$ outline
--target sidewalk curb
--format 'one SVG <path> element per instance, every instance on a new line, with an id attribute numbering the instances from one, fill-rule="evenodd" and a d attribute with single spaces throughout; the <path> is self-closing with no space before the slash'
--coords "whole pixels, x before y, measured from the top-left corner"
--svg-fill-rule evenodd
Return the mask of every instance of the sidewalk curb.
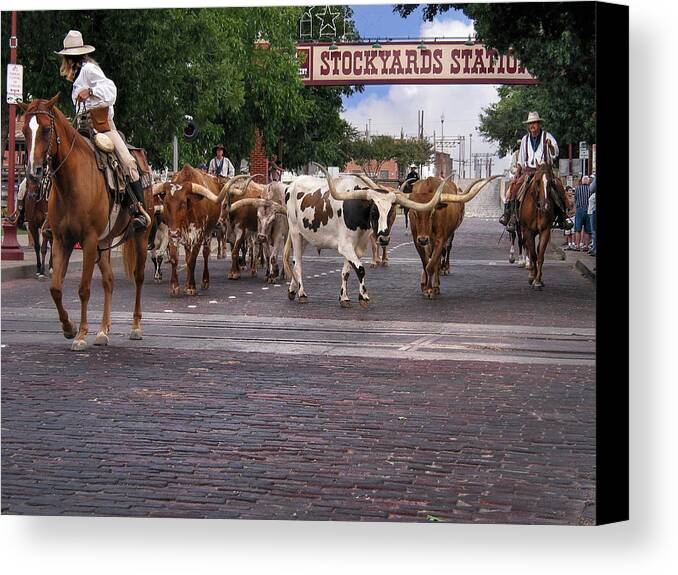
<path id="1" fill-rule="evenodd" d="M 595 266 L 590 264 L 595 264 L 595 257 L 589 264 L 589 260 L 572 257 L 568 258 L 568 253 L 559 246 L 554 246 L 554 250 L 559 254 L 562 260 L 567 261 L 573 261 L 574 267 L 583 275 L 595 283 L 596 279 L 596 275 Z"/>
<path id="2" fill-rule="evenodd" d="M 30 278 L 37 279 L 45 279 L 49 280 L 52 275 L 48 273 L 42 278 L 37 278 L 37 265 L 33 251 L 29 252 L 27 251 L 23 253 L 25 258 L 21 263 L 13 261 L 0 261 L 0 278 L 1 282 Z M 75 269 L 75 266 L 81 267 L 82 259 L 73 258 L 69 265 L 69 270 Z M 122 256 L 117 252 L 112 253 L 112 260 Z"/>
<path id="3" fill-rule="evenodd" d="M 575 263 L 575 268 L 579 271 L 585 276 L 592 280 L 594 283 L 596 280 L 596 275 L 595 268 L 591 269 L 581 260 L 577 260 L 576 265 Z"/>

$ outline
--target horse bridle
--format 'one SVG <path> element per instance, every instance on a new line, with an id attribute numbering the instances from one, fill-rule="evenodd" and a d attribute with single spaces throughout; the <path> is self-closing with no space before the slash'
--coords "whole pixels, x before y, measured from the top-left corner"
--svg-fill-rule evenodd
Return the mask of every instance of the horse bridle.
<path id="1" fill-rule="evenodd" d="M 56 133 L 55 124 L 55 118 L 52 112 L 45 110 L 35 110 L 26 115 L 33 115 L 42 114 L 47 115 L 50 119 L 50 124 L 48 144 L 46 152 L 42 162 L 43 167 L 45 170 L 45 174 L 42 179 L 41 186 L 41 196 L 42 194 L 42 190 L 47 186 L 47 182 L 51 182 L 51 178 L 54 177 L 59 170 L 64 164 L 70 155 L 74 147 L 75 142 L 75 138 L 72 138 L 72 142 L 68 152 L 64 158 L 54 170 L 49 170 L 49 176 L 47 169 L 51 161 L 52 136 Z M 61 139 L 57 134 L 55 138 L 57 149 L 61 143 Z M 33 178 L 29 173 L 28 177 Z"/>

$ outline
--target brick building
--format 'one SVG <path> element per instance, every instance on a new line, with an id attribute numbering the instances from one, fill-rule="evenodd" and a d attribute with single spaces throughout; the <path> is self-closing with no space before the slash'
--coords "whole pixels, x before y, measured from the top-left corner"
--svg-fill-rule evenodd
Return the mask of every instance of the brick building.
<path id="1" fill-rule="evenodd" d="M 377 173 L 375 180 L 392 181 L 397 181 L 399 178 L 398 164 L 394 161 L 389 160 L 385 162 L 380 166 L 378 175 Z M 364 173 L 362 166 L 352 161 L 344 166 L 343 172 L 348 173 Z M 375 173 L 377 169 L 377 161 L 373 159 L 368 167 L 370 173 Z"/>

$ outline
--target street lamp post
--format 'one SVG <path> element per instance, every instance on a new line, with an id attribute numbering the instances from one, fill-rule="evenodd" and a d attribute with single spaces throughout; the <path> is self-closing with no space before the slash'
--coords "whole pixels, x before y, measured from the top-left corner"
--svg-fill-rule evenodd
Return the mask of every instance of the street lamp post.
<path id="1" fill-rule="evenodd" d="M 7 203 L 8 213 L 13 213 L 15 209 L 15 196 L 14 192 L 15 180 L 15 142 L 16 120 L 16 105 L 13 103 L 9 103 L 9 141 L 7 193 Z M 2 244 L 0 249 L 2 260 L 10 260 L 19 261 L 24 259 L 24 255 L 17 241 L 16 226 L 6 219 L 2 221 L 3 235 Z M 12 11 L 11 18 L 10 57 L 10 64 L 16 64 L 16 51 L 17 47 L 16 26 L 16 11 Z"/>

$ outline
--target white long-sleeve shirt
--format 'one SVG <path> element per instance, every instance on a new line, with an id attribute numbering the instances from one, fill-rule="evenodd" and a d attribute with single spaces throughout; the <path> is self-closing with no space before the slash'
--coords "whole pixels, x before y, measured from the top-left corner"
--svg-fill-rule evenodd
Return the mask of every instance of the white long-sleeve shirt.
<path id="1" fill-rule="evenodd" d="M 214 175 L 226 177 L 233 177 L 235 174 L 235 169 L 233 165 L 227 157 L 222 157 L 223 163 L 220 173 L 217 173 L 217 159 L 213 158 L 210 162 L 208 172 L 210 175 Z"/>
<path id="2" fill-rule="evenodd" d="M 542 130 L 537 149 L 533 150 L 530 140 L 530 135 L 526 134 L 522 139 L 518 159 L 518 164 L 523 168 L 534 168 L 543 163 L 547 162 L 547 155 L 544 146 L 545 141 L 549 144 L 548 163 L 552 164 L 559 153 L 558 145 L 553 135 L 548 132 Z"/>
<path id="3" fill-rule="evenodd" d="M 117 96 L 117 89 L 113 81 L 107 78 L 99 66 L 91 62 L 87 62 L 82 67 L 78 76 L 73 83 L 72 96 L 72 100 L 77 109 L 77 96 L 82 90 L 91 88 L 93 93 L 84 103 L 85 109 L 89 110 L 93 108 L 109 107 L 109 119 L 113 119 L 114 115 L 114 106 Z"/>

